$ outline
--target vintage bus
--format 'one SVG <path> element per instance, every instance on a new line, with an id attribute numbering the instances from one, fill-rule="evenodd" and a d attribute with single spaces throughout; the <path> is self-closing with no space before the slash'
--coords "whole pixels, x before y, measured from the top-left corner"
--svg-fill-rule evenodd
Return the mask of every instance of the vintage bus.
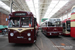
<path id="1" fill-rule="evenodd" d="M 47 20 L 41 24 L 42 32 L 43 33 L 47 36 L 58 36 L 62 34 L 63 27 L 62 27 L 60 19 L 54 18 L 50 18 L 52 19 Z"/>
<path id="2" fill-rule="evenodd" d="M 37 31 L 37 25 L 36 18 L 34 18 L 33 14 L 30 12 L 21 11 L 17 11 L 15 12 L 11 12 L 13 13 L 9 14 L 9 20 L 8 18 L 9 22 L 8 29 L 9 34 L 8 32 L 8 37 L 9 43 L 34 43 L 36 41 L 38 29 Z"/>
<path id="3" fill-rule="evenodd" d="M 71 31 L 70 26 L 70 18 L 66 19 L 62 21 L 63 30 L 63 34 L 62 35 L 66 36 L 70 36 L 70 29 Z"/>
<path id="4" fill-rule="evenodd" d="M 75 38 L 75 6 L 73 6 L 71 12 L 71 37 Z"/>

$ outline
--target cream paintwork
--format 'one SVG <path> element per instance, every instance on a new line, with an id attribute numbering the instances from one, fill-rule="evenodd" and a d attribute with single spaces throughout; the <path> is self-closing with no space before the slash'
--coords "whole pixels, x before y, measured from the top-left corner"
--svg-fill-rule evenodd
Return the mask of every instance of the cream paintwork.
<path id="1" fill-rule="evenodd" d="M 35 28 L 33 27 L 31 28 L 9 28 L 7 29 L 15 30 L 21 33 L 22 32 L 26 30 L 33 29 Z M 23 29 L 21 31 L 17 30 L 19 29 Z"/>
<path id="2" fill-rule="evenodd" d="M 75 19 L 75 14 L 74 14 L 72 15 L 71 16 L 71 20 Z"/>
<path id="3" fill-rule="evenodd" d="M 75 5 L 74 5 L 71 10 L 72 12 L 72 10 L 75 6 Z"/>
<path id="4" fill-rule="evenodd" d="M 75 14 L 72 14 L 71 16 L 71 20 L 74 20 L 75 18 Z M 71 27 L 75 27 L 75 21 L 74 21 L 72 22 L 71 23 Z M 72 12 L 72 10 L 75 6 L 75 5 L 74 5 L 71 10 Z"/>
<path id="5" fill-rule="evenodd" d="M 68 34 L 70 34 L 70 32 L 69 32 L 66 30 L 67 31 L 63 30 L 63 33 Z"/>
<path id="6" fill-rule="evenodd" d="M 70 34 L 70 32 L 66 31 L 65 30 L 65 34 Z"/>
<path id="7" fill-rule="evenodd" d="M 71 27 L 75 27 L 75 22 L 71 22 Z"/>

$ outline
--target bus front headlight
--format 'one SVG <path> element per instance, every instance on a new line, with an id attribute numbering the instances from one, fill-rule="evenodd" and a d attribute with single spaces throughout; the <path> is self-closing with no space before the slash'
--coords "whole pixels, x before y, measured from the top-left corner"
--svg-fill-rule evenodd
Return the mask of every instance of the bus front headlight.
<path id="1" fill-rule="evenodd" d="M 31 41 L 31 38 L 28 38 L 29 41 Z"/>
<path id="2" fill-rule="evenodd" d="M 10 33 L 10 36 L 14 36 L 14 34 L 12 33 Z"/>
<path id="3" fill-rule="evenodd" d="M 30 32 L 29 34 L 28 32 L 27 36 L 31 36 Z"/>
<path id="4" fill-rule="evenodd" d="M 61 34 L 60 32 L 59 34 Z"/>

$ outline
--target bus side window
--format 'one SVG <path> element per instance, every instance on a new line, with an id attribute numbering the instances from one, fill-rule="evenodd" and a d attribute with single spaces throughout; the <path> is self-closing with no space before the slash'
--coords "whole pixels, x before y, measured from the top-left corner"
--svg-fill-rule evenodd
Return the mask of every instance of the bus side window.
<path id="1" fill-rule="evenodd" d="M 48 26 L 53 26 L 51 22 L 48 22 Z"/>
<path id="2" fill-rule="evenodd" d="M 47 26 L 47 21 L 45 24 L 46 28 Z"/>
<path id="3" fill-rule="evenodd" d="M 70 31 L 70 21 L 66 21 L 67 27 L 67 31 L 71 32 Z"/>

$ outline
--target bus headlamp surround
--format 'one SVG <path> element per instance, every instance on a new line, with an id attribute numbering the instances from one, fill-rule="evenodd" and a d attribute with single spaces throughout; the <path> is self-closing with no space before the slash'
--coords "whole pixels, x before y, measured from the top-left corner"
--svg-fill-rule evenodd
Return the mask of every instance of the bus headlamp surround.
<path id="1" fill-rule="evenodd" d="M 31 41 L 31 38 L 28 38 L 29 41 Z"/>
<path id="2" fill-rule="evenodd" d="M 14 33 L 10 33 L 10 36 L 14 36 Z"/>
<path id="3" fill-rule="evenodd" d="M 31 36 L 31 33 L 28 33 L 27 36 Z"/>

